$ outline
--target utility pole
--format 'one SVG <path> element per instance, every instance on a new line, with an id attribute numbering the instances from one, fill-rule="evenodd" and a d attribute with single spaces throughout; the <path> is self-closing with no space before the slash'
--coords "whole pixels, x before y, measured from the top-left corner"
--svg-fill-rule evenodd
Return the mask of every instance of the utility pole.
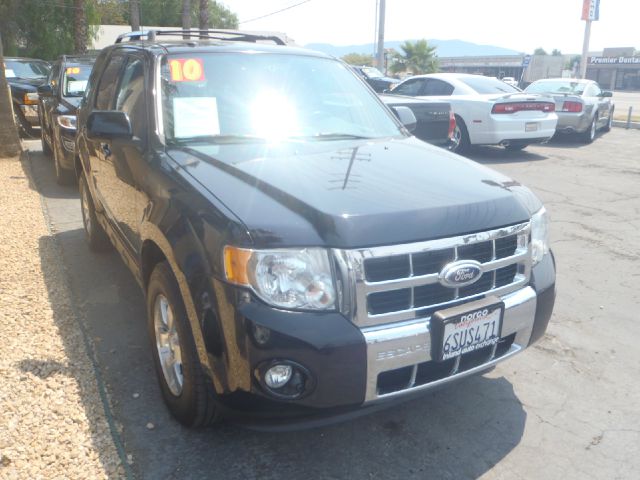
<path id="1" fill-rule="evenodd" d="M 379 21 L 378 28 L 377 49 L 376 53 L 377 61 L 377 65 L 378 69 L 384 69 L 384 35 L 385 13 L 385 0 L 379 0 L 379 10 L 378 17 Z"/>
<path id="2" fill-rule="evenodd" d="M 585 25 L 585 31 L 584 36 L 582 53 L 580 69 L 580 78 L 584 79 L 586 77 L 586 73 L 588 60 L 588 53 L 590 38 L 591 26 L 592 20 L 586 20 Z"/>

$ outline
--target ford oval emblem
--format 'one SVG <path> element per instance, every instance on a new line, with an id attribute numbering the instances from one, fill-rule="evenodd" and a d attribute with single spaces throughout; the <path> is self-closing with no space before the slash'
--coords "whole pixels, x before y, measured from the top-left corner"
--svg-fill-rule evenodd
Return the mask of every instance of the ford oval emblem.
<path id="1" fill-rule="evenodd" d="M 447 287 L 456 288 L 463 287 L 474 283 L 479 280 L 483 273 L 481 265 L 479 262 L 470 260 L 464 260 L 447 264 L 442 270 L 439 275 L 439 279 L 441 284 Z"/>

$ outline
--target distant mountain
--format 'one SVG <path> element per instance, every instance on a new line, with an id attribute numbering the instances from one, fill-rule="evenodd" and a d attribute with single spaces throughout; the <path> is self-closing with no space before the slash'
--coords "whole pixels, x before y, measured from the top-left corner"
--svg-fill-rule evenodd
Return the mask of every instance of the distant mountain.
<path id="1" fill-rule="evenodd" d="M 481 45 L 461 40 L 448 40 L 428 39 L 428 45 L 437 47 L 436 54 L 440 57 L 481 56 L 504 55 L 517 55 L 522 52 L 500 47 L 488 45 Z M 331 44 L 319 43 L 305 44 L 305 48 L 323 52 L 337 57 L 341 57 L 349 53 L 372 54 L 375 49 L 373 43 L 367 44 L 344 46 L 335 46 Z M 405 41 L 387 41 L 384 48 L 392 48 L 400 52 L 400 45 Z"/>

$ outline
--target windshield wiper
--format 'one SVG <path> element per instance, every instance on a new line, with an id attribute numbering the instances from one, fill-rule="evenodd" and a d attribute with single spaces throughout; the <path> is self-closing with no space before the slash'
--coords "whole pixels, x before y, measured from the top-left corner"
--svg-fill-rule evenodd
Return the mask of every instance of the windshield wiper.
<path id="1" fill-rule="evenodd" d="M 195 143 L 231 144 L 236 143 L 261 142 L 265 142 L 268 140 L 263 137 L 252 135 L 201 135 L 199 136 L 185 137 L 175 138 L 171 139 L 171 143 L 178 145 L 183 145 Z"/>
<path id="2" fill-rule="evenodd" d="M 332 140 L 355 139 L 371 139 L 375 137 L 346 133 L 334 132 L 329 133 L 319 133 L 312 135 L 304 137 L 294 137 L 297 138 L 310 138 L 316 140 Z"/>

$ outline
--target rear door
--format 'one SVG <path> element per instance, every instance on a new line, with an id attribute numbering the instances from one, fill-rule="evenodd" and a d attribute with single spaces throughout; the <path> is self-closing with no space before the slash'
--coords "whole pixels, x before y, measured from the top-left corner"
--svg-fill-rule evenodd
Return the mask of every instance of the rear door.
<path id="1" fill-rule="evenodd" d="M 417 96 L 422 95 L 423 88 L 425 83 L 426 79 L 422 78 L 412 78 L 414 79 L 409 79 L 393 89 L 391 93 L 396 95 Z"/>

